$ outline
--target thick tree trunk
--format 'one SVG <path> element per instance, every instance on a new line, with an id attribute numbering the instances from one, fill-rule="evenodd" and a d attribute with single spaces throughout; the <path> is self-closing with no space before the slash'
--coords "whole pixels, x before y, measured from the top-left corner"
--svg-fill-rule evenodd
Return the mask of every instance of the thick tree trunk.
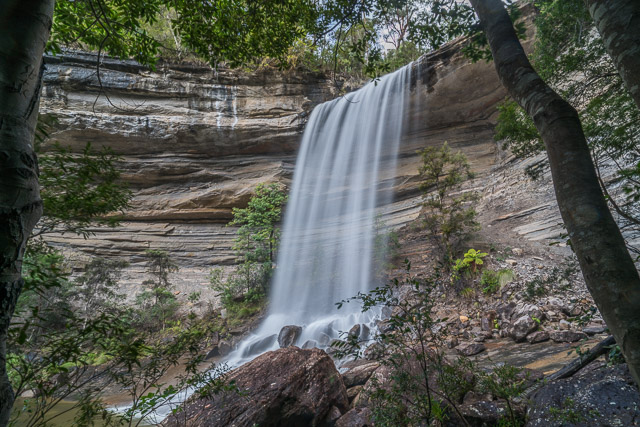
<path id="1" fill-rule="evenodd" d="M 636 0 L 586 0 L 589 11 L 604 42 L 606 48 L 632 97 L 640 109 L 640 1 Z"/>
<path id="2" fill-rule="evenodd" d="M 7 333 L 10 321 L 23 284 L 21 276 L 22 259 L 27 239 L 42 212 L 42 204 L 39 194 L 37 160 L 33 149 L 34 133 L 37 119 L 41 78 L 42 57 L 49 34 L 53 12 L 54 0 L 0 0 L 0 426 L 7 425 L 14 400 L 14 394 L 8 379 L 6 369 Z"/>
<path id="3" fill-rule="evenodd" d="M 500 0 L 470 0 L 479 17 L 488 39 L 499 77 L 511 96 L 523 107 L 532 118 L 545 143 L 553 179 L 558 204 L 574 250 L 577 256 L 588 288 L 606 322 L 620 346 L 635 380 L 640 385 L 640 277 L 628 252 L 621 234 L 611 215 L 601 191 L 587 144 L 577 112 L 542 80 L 531 66 L 513 28 L 510 18 Z"/>

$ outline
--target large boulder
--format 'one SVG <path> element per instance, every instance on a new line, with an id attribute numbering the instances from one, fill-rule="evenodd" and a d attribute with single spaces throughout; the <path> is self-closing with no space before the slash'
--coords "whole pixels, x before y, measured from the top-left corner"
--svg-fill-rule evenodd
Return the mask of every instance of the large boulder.
<path id="1" fill-rule="evenodd" d="M 335 408 L 344 414 L 348 409 L 348 399 L 346 389 L 333 362 L 325 352 L 319 349 L 301 349 L 294 346 L 265 353 L 252 361 L 229 373 L 226 378 L 227 382 L 234 381 L 240 392 L 225 392 L 210 399 L 195 399 L 187 403 L 184 414 L 168 417 L 165 426 L 207 427 L 222 426 L 236 427 L 258 425 L 262 427 L 279 426 L 285 427 L 312 426 L 321 426 L 336 419 Z"/>
<path id="2" fill-rule="evenodd" d="M 542 387 L 531 396 L 529 406 L 527 410 L 527 427 L 584 426 L 632 426 L 640 424 L 640 393 L 634 383 L 625 364 L 612 367 L 601 367 L 581 374 L 580 372 L 571 378 L 552 381 Z"/>

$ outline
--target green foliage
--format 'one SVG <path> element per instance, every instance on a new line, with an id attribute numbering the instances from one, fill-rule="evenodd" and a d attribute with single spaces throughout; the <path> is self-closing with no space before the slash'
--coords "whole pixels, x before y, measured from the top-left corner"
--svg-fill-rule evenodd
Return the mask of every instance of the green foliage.
<path id="1" fill-rule="evenodd" d="M 508 424 L 503 421 L 502 425 L 519 426 L 524 425 L 524 421 L 517 416 L 513 408 L 514 399 L 518 398 L 523 395 L 527 388 L 527 382 L 529 379 L 529 373 L 519 368 L 505 364 L 494 368 L 492 372 L 481 376 L 480 383 L 481 388 L 496 397 L 505 401 L 508 409 Z"/>
<path id="2" fill-rule="evenodd" d="M 472 287 L 468 286 L 463 288 L 460 290 L 460 296 L 464 298 L 469 299 L 473 298 L 475 295 L 475 289 Z"/>
<path id="3" fill-rule="evenodd" d="M 587 411 L 583 411 L 578 408 L 575 401 L 571 397 L 566 397 L 559 407 L 549 407 L 549 414 L 552 420 L 559 423 L 566 424 L 572 424 L 576 425 L 593 423 L 602 415 L 596 410 L 592 409 Z"/>
<path id="4" fill-rule="evenodd" d="M 55 4 L 54 18 L 48 50 L 55 53 L 60 52 L 63 46 L 82 46 L 99 50 L 121 58 L 133 58 L 144 64 L 154 65 L 160 55 L 162 45 L 152 30 L 159 18 L 169 21 L 172 34 L 180 38 L 180 44 L 213 65 L 225 60 L 234 65 L 242 65 L 266 56 L 276 58 L 283 62 L 289 48 L 298 38 L 321 31 L 318 20 L 318 10 L 314 2 L 303 0 L 269 0 L 258 2 L 239 0 L 219 2 L 194 2 L 186 0 L 169 1 L 165 0 L 105 0 L 98 3 L 60 1 Z"/>
<path id="5" fill-rule="evenodd" d="M 478 269 L 484 263 L 483 258 L 487 256 L 488 253 L 477 250 L 470 248 L 464 255 L 462 259 L 457 259 L 454 268 L 455 271 L 459 271 L 463 270 L 468 269 L 475 273 Z"/>
<path id="6" fill-rule="evenodd" d="M 222 391 L 236 391 L 236 387 L 225 379 L 226 367 L 212 365 L 202 372 L 205 354 L 201 345 L 211 333 L 210 329 L 198 323 L 188 324 L 173 336 L 158 343 L 132 329 L 129 321 L 116 313 L 105 313 L 88 320 L 71 315 L 66 319 L 68 328 L 62 331 L 48 331 L 47 345 L 24 357 L 11 353 L 7 363 L 13 388 L 18 395 L 31 390 L 33 397 L 23 400 L 23 404 L 15 408 L 12 417 L 12 425 L 29 426 L 49 425 L 59 415 L 55 407 L 64 399 L 73 399 L 66 410 L 78 412 L 72 426 L 92 425 L 99 420 L 104 425 L 136 425 L 145 420 L 161 405 L 173 405 L 174 414 L 183 411 L 183 403 L 176 403 L 174 398 L 188 389 L 196 388 L 196 395 L 210 398 Z M 106 408 L 102 401 L 105 378 L 111 384 L 117 384 L 125 391 L 132 403 L 132 407 L 119 416 Z M 180 367 L 176 383 L 170 385 L 164 382 L 165 375 Z"/>
<path id="7" fill-rule="evenodd" d="M 64 330 L 67 316 L 73 311 L 68 299 L 72 288 L 69 278 L 70 273 L 65 260 L 61 252 L 38 242 L 39 244 L 30 244 L 26 252 L 23 261 L 23 272 L 24 286 L 16 306 L 12 326 L 17 334 L 14 338 L 18 344 L 22 345 L 28 342 L 34 345 L 46 340 L 47 331 Z"/>
<path id="8" fill-rule="evenodd" d="M 255 194 L 250 200 L 246 208 L 233 208 L 233 219 L 228 225 L 240 226 L 237 233 L 234 249 L 242 254 L 244 261 L 263 262 L 274 262 L 280 235 L 280 231 L 277 226 L 280 221 L 283 208 L 287 200 L 287 192 L 283 185 L 276 183 L 270 184 L 260 184 L 256 187 Z"/>
<path id="9" fill-rule="evenodd" d="M 156 342 L 156 338 L 136 330 L 135 314 L 114 304 L 120 297 L 115 291 L 122 262 L 97 259 L 88 264 L 84 274 L 77 279 L 74 286 L 70 285 L 64 259 L 60 253 L 45 245 L 31 247 L 24 261 L 25 292 L 21 295 L 16 314 L 9 329 L 7 367 L 12 387 L 18 396 L 28 391 L 34 396 L 23 400 L 12 412 L 12 425 L 29 426 L 48 425 L 59 416 L 58 404 L 63 400 L 68 400 L 63 410 L 77 413 L 72 425 L 83 426 L 99 421 L 103 425 L 136 425 L 151 414 L 158 406 L 171 403 L 173 398 L 187 389 L 197 389 L 196 394 L 210 397 L 221 391 L 235 391 L 235 387 L 224 379 L 226 368 L 211 366 L 211 370 L 201 371 L 204 355 L 202 344 L 212 331 L 210 325 L 189 319 L 173 330 L 173 335 Z M 105 381 L 122 385 L 135 405 L 121 417 L 106 409 L 102 402 Z M 153 290 L 170 288 L 169 273 L 176 271 L 165 252 L 149 251 L 149 270 L 153 276 Z M 180 364 L 183 368 L 175 385 L 164 384 L 162 379 L 171 370 L 175 370 Z M 163 315 L 152 310 L 150 315 L 162 321 Z M 176 413 L 182 410 L 182 404 L 174 404 Z M 164 304 L 160 295 L 157 305 Z M 86 303 L 91 309 L 83 309 Z"/>
<path id="10" fill-rule="evenodd" d="M 449 419 L 461 417 L 455 408 L 466 392 L 471 390 L 474 385 L 470 374 L 474 369 L 470 361 L 462 357 L 454 362 L 447 361 L 441 349 L 447 334 L 446 319 L 434 319 L 432 315 L 433 304 L 430 295 L 438 278 L 426 279 L 410 274 L 410 262 L 406 261 L 406 272 L 402 278 L 394 278 L 389 285 L 376 288 L 372 291 L 338 303 L 339 308 L 347 302 L 355 300 L 362 302 L 363 312 L 384 305 L 392 308 L 392 314 L 386 321 L 387 331 L 376 336 L 372 345 L 378 345 L 385 356 L 379 361 L 389 369 L 389 375 L 382 380 L 375 377 L 371 378 L 372 387 L 366 397 L 373 414 L 375 425 L 387 426 L 410 425 L 428 425 Z M 355 336 L 341 348 L 342 353 L 360 354 L 360 344 Z M 401 299 L 396 296 L 400 289 L 411 291 Z"/>
<path id="11" fill-rule="evenodd" d="M 106 147 L 98 152 L 92 149 L 91 144 L 87 144 L 81 154 L 77 155 L 56 143 L 52 150 L 39 154 L 41 195 L 43 202 L 44 215 L 37 227 L 37 231 L 33 236 L 40 236 L 51 231 L 72 232 L 86 236 L 90 234 L 89 226 L 97 224 L 112 226 L 118 225 L 119 219 L 114 213 L 125 210 L 129 205 L 131 193 L 120 180 L 120 172 L 117 168 L 117 162 L 122 159 Z"/>
<path id="12" fill-rule="evenodd" d="M 422 218 L 422 224 L 431 234 L 433 240 L 439 248 L 439 254 L 445 268 L 449 268 L 454 254 L 460 245 L 473 231 L 478 229 L 479 225 L 475 220 L 476 212 L 470 202 L 477 200 L 478 196 L 475 192 L 460 192 L 463 182 L 473 176 L 466 158 L 460 151 L 453 153 L 446 142 L 441 148 L 429 147 L 420 152 L 423 163 L 419 170 L 422 181 L 420 187 L 423 193 L 424 205 L 427 211 Z"/>
<path id="13" fill-rule="evenodd" d="M 607 54 L 602 40 L 594 24 L 583 0 L 536 0 L 535 3 L 540 12 L 535 21 L 537 33 L 532 61 L 542 78 L 546 81 L 578 110 L 583 129 L 591 150 L 598 176 L 605 167 L 616 171 L 618 179 L 606 183 L 601 179 L 601 184 L 611 207 L 618 213 L 624 226 L 637 230 L 640 226 L 640 222 L 634 210 L 634 205 L 640 198 L 640 155 L 636 149 L 640 140 L 640 112 L 629 95 L 611 59 Z M 544 145 L 529 116 L 512 101 L 507 101 L 500 109 L 496 138 L 505 141 L 505 146 L 511 149 L 518 157 L 530 157 L 544 150 Z M 527 173 L 535 179 L 546 167 L 546 160 L 527 169 Z"/>
<path id="14" fill-rule="evenodd" d="M 495 132 L 495 139 L 503 142 L 503 149 L 511 149 L 514 154 L 518 157 L 528 157 L 540 153 L 545 149 L 544 144 L 530 116 L 513 100 L 507 100 L 498 107 L 499 117 Z"/>
<path id="15" fill-rule="evenodd" d="M 287 199 L 286 189 L 283 185 L 276 183 L 258 185 L 254 196 L 250 199 L 246 208 L 233 208 L 234 219 L 228 224 L 239 226 L 234 248 L 241 262 L 231 274 L 225 278 L 222 269 L 212 269 L 210 276 L 211 288 L 218 292 L 223 306 L 227 309 L 229 317 L 233 319 L 240 319 L 254 315 L 264 308 L 266 295 L 273 270 L 280 234 L 278 225 L 281 219 L 282 211 Z"/>
<path id="16" fill-rule="evenodd" d="M 493 294 L 499 291 L 503 286 L 511 281 L 514 277 L 514 272 L 510 269 L 502 269 L 498 271 L 488 270 L 484 270 L 480 280 L 480 284 L 483 288 L 482 289 L 483 293 L 488 294 Z"/>

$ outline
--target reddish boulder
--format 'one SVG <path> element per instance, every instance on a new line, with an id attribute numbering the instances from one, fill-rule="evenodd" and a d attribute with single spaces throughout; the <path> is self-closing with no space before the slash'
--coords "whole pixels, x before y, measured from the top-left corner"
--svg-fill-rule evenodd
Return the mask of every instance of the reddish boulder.
<path id="1" fill-rule="evenodd" d="M 302 349 L 295 347 L 289 347 L 266 353 L 248 363 L 229 373 L 226 378 L 228 382 L 234 381 L 241 392 L 225 392 L 210 399 L 194 399 L 186 404 L 185 412 L 170 417 L 165 421 L 164 426 L 183 426 L 194 427 L 226 426 L 235 427 L 257 425 L 265 427 L 276 426 L 322 426 L 336 420 L 335 407 L 343 414 L 348 410 L 348 399 L 346 389 L 332 360 L 325 352 L 319 349 Z"/>

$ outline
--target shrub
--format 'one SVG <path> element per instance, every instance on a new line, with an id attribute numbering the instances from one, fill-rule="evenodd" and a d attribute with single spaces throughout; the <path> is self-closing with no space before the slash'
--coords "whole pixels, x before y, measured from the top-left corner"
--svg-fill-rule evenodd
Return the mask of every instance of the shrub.
<path id="1" fill-rule="evenodd" d="M 460 151 L 453 154 L 446 142 L 441 148 L 429 147 L 420 152 L 423 163 L 419 170 L 422 181 L 420 188 L 423 193 L 424 205 L 426 209 L 422 224 L 431 234 L 433 240 L 439 249 L 441 261 L 446 269 L 449 269 L 458 246 L 474 231 L 478 229 L 479 225 L 475 220 L 477 213 L 469 203 L 478 199 L 478 194 L 474 192 L 461 192 L 462 183 L 473 176 L 466 158 Z"/>
<path id="2" fill-rule="evenodd" d="M 179 304 L 173 292 L 173 285 L 169 280 L 169 274 L 174 273 L 178 271 L 178 267 L 169 257 L 168 253 L 164 251 L 152 250 L 147 250 L 145 253 L 148 259 L 147 270 L 152 278 L 143 282 L 142 285 L 147 289 L 136 296 L 136 302 L 140 308 L 139 315 L 139 322 L 142 327 L 152 330 L 156 329 L 159 324 L 164 331 L 167 325 L 167 321 L 175 315 L 179 307 Z"/>
<path id="3" fill-rule="evenodd" d="M 491 294 L 495 293 L 501 289 L 504 285 L 508 283 L 513 279 L 514 275 L 513 271 L 510 269 L 502 269 L 498 271 L 488 270 L 484 270 L 480 280 L 480 284 L 483 288 L 482 289 L 483 293 L 487 294 Z"/>

